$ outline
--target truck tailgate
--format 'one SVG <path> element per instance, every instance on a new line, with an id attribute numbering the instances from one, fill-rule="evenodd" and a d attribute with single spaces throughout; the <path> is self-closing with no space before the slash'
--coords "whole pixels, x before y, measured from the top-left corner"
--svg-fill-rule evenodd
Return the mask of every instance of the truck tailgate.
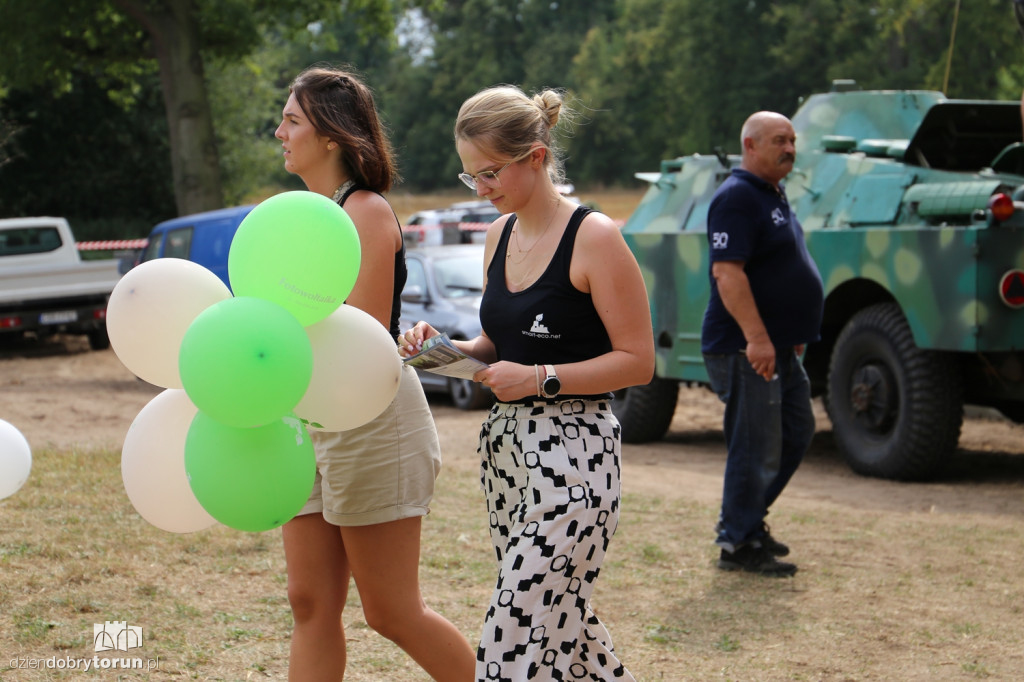
<path id="1" fill-rule="evenodd" d="M 110 293 L 120 277 L 117 259 L 104 259 L 106 260 L 87 261 L 66 265 L 35 265 L 0 269 L 0 305 L 40 299 L 52 299 Z"/>

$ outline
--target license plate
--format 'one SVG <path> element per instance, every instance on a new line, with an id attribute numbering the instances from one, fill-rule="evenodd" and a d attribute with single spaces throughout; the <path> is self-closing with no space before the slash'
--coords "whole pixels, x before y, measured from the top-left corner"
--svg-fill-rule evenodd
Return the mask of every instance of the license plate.
<path id="1" fill-rule="evenodd" d="M 39 317 L 39 324 L 59 324 L 73 322 L 78 319 L 77 311 L 73 310 L 69 310 L 67 311 L 60 311 L 41 313 Z"/>

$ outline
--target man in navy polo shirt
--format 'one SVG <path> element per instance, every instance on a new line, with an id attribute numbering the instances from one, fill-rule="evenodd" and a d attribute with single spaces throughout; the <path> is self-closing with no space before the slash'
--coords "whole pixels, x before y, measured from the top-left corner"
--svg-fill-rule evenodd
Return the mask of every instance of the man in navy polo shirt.
<path id="1" fill-rule="evenodd" d="M 805 246 L 802 229 L 788 202 L 781 181 L 792 170 L 795 158 L 795 132 L 789 119 L 775 112 L 757 112 L 749 117 L 741 129 L 742 161 L 716 192 L 708 213 L 711 292 L 703 322 L 702 349 L 712 388 L 726 405 L 723 423 L 728 452 L 716 543 L 721 549 L 718 568 L 776 576 L 792 576 L 798 567 L 777 559 L 790 553 L 788 547 L 772 538 L 765 520 L 768 510 L 792 477 L 809 446 L 815 430 L 809 382 L 800 360 L 805 344 L 818 340 L 823 308 L 823 288 L 820 275 Z"/>

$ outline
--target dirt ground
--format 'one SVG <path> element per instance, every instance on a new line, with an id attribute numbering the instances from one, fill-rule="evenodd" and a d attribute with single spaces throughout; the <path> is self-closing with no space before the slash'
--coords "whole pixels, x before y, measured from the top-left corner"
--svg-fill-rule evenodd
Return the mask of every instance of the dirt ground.
<path id="1" fill-rule="evenodd" d="M 729 607 L 723 592 L 740 584 L 712 569 L 711 527 L 678 528 L 666 512 L 700 506 L 699 518 L 709 523 L 720 496 L 725 447 L 720 432 L 721 405 L 707 389 L 683 388 L 669 435 L 659 443 L 625 446 L 623 455 L 624 515 L 612 552 L 629 546 L 630 523 L 656 524 L 665 544 L 633 549 L 671 568 L 664 580 L 673 587 L 646 582 L 634 584 L 620 557 L 613 557 L 603 601 L 618 643 L 648 670 L 637 679 L 804 679 L 827 680 L 886 679 L 926 680 L 946 670 L 949 679 L 986 678 L 1011 679 L 1022 663 L 1018 605 L 1022 575 L 1016 553 L 1024 514 L 1024 428 L 987 413 L 969 412 L 956 457 L 945 474 L 930 483 L 907 484 L 866 478 L 851 473 L 836 450 L 823 409 L 817 404 L 819 429 L 807 458 L 776 506 L 772 521 L 776 535 L 793 546 L 800 574 L 763 596 L 764 603 L 791 610 L 795 632 L 742 633 L 758 645 L 736 651 L 730 634 L 690 632 L 692 619 L 736 629 L 744 620 L 742 606 Z M 131 422 L 144 405 L 162 390 L 135 379 L 111 351 L 90 352 L 84 338 L 70 337 L 55 343 L 0 346 L 0 418 L 18 427 L 35 450 L 104 448 L 119 451 Z M 432 402 L 447 467 L 466 472 L 475 468 L 475 440 L 483 412 L 461 412 L 440 398 Z M 614 585 L 622 586 L 631 603 L 617 601 Z M 748 677 L 759 666 L 778 672 Z M 909 548 L 898 541 L 913 526 Z M 781 650 L 790 662 L 777 669 Z M 759 608 L 757 598 L 747 594 L 747 603 Z M 875 605 L 876 592 L 888 601 Z M 931 537 L 917 530 L 931 526 Z M 949 537 L 947 542 L 919 538 Z"/>
<path id="2" fill-rule="evenodd" d="M 0 417 L 18 427 L 34 449 L 103 448 L 119 450 L 130 424 L 141 408 L 163 389 L 138 381 L 120 362 L 112 351 L 90 352 L 83 337 L 68 337 L 45 343 L 29 343 L 0 346 Z M 819 430 L 807 458 L 784 495 L 792 501 L 821 502 L 863 508 L 1024 516 L 1024 428 L 985 412 L 973 413 L 965 420 L 959 450 L 948 472 L 933 482 L 922 484 L 898 483 L 860 477 L 850 472 L 833 445 L 827 417 L 818 401 L 816 408 Z M 720 433 L 721 405 L 712 393 L 702 388 L 683 388 L 670 432 L 662 442 L 644 445 L 627 445 L 624 454 L 624 483 L 628 491 L 704 501 L 719 499 L 725 447 Z M 482 413 L 456 411 L 442 399 L 434 401 L 437 425 L 445 452 L 472 451 Z"/>

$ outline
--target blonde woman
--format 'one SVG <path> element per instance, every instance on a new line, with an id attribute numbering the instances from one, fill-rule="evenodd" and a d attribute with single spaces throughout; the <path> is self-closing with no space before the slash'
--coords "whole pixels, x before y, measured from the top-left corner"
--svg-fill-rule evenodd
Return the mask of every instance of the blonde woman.
<path id="1" fill-rule="evenodd" d="M 485 282 L 481 310 L 482 334 L 475 339 L 455 342 L 463 351 L 491 365 L 474 378 L 490 387 L 498 399 L 482 428 L 479 448 L 490 529 L 499 569 L 477 656 L 476 680 L 634 680 L 614 652 L 610 636 L 590 606 L 590 598 L 618 518 L 620 503 L 620 428 L 610 409 L 611 391 L 651 381 L 654 365 L 653 335 L 646 292 L 637 264 L 612 219 L 565 199 L 555 186 L 563 179 L 550 132 L 567 110 L 559 93 L 548 89 L 531 98 L 516 87 L 500 86 L 483 90 L 462 104 L 455 127 L 455 142 L 464 170 L 459 179 L 505 214 L 488 228 L 485 251 Z M 437 331 L 422 321 L 399 339 L 402 354 L 410 354 Z"/>

